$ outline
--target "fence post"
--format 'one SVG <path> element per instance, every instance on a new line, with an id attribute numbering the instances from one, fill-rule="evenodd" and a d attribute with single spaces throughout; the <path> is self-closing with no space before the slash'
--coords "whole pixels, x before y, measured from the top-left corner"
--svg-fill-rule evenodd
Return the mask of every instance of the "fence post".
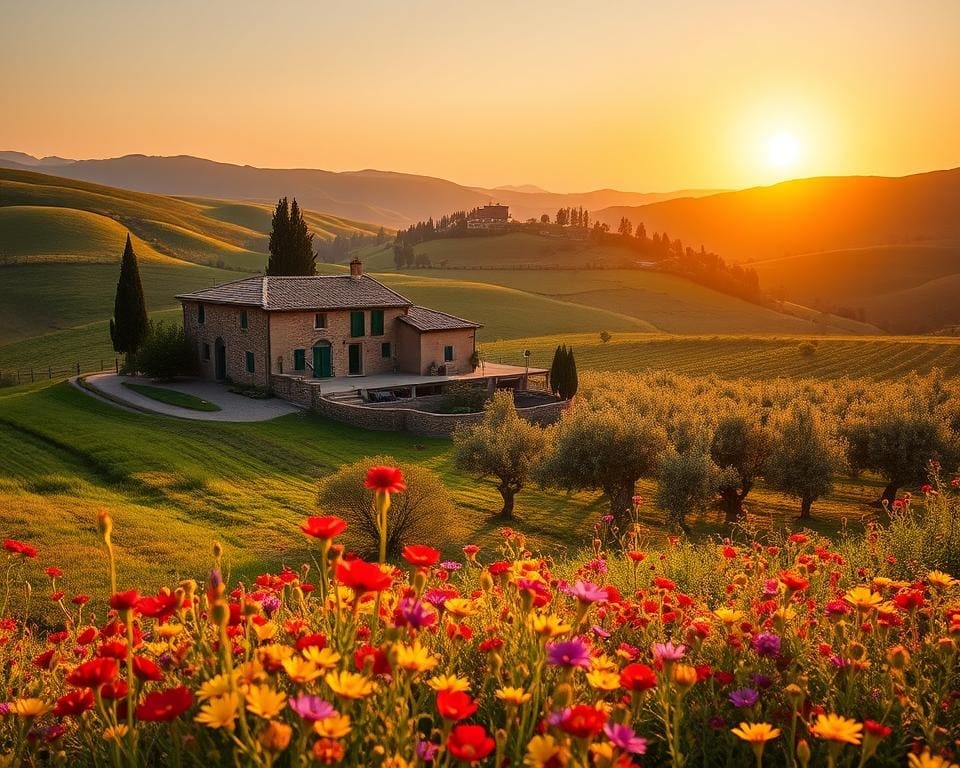
<path id="1" fill-rule="evenodd" d="M 115 371 L 118 376 L 119 373 L 119 366 L 118 359 L 119 358 L 115 357 Z"/>
<path id="2" fill-rule="evenodd" d="M 80 374 L 80 363 L 81 362 L 77 361 L 76 368 L 77 372 L 77 376 L 81 375 Z"/>
<path id="3" fill-rule="evenodd" d="M 48 379 L 52 379 L 52 367 L 49 367 L 48 365 Z"/>
<path id="4" fill-rule="evenodd" d="M 32 368 L 30 369 L 31 381 L 32 382 L 34 382 L 34 372 Z"/>

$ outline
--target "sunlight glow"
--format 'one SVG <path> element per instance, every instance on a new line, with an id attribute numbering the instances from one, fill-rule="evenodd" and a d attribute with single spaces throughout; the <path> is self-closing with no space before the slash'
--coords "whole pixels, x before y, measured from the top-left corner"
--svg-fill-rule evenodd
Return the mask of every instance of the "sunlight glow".
<path id="1" fill-rule="evenodd" d="M 791 168 L 797 165 L 801 154 L 801 146 L 799 141 L 793 133 L 787 132 L 780 132 L 769 137 L 766 142 L 766 157 L 768 164 L 779 169 Z"/>

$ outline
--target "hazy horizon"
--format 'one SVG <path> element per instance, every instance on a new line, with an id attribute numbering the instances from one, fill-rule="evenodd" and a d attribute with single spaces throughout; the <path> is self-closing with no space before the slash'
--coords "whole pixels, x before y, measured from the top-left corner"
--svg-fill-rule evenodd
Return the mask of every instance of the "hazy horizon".
<path id="1" fill-rule="evenodd" d="M 953 43 L 960 24 L 960 2 L 933 0 L 918 6 L 889 1 L 809 4 L 689 1 L 680 8 L 530 2 L 514 9 L 498 4 L 461 9 L 430 1 L 398 6 L 379 0 L 364 4 L 291 2 L 279 6 L 250 2 L 196 6 L 185 2 L 128 6 L 113 0 L 79 4 L 45 1 L 7 6 L 0 36 L 0 62 L 6 77 L 0 146 L 38 156 L 97 158 L 130 154 L 185 155 L 262 168 L 378 169 L 450 179 L 466 186 L 535 185 L 556 193 L 608 188 L 646 193 L 695 188 L 742 188 L 819 175 L 904 175 L 960 165 L 960 102 L 947 94 L 960 92 L 960 48 Z"/>

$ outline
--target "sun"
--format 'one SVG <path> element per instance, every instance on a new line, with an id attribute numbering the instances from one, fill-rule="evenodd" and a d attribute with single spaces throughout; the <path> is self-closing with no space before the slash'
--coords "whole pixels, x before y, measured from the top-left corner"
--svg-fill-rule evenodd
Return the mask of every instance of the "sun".
<path id="1" fill-rule="evenodd" d="M 776 168 L 783 169 L 794 167 L 798 163 L 801 153 L 801 145 L 796 135 L 790 132 L 783 131 L 772 135 L 767 138 L 765 146 L 766 152 L 766 158 L 769 165 Z"/>

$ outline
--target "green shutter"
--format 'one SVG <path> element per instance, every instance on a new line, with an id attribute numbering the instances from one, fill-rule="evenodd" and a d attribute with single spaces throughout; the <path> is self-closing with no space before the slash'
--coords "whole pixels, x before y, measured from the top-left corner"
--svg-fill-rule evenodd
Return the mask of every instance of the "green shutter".
<path id="1" fill-rule="evenodd" d="M 453 361 L 454 357 L 454 347 L 449 345 L 444 347 L 444 358 L 445 362 Z"/>
<path id="2" fill-rule="evenodd" d="M 198 304 L 198 324 L 202 325 L 205 321 L 205 308 L 203 304 Z"/>
<path id="3" fill-rule="evenodd" d="M 294 370 L 301 371 L 305 370 L 305 349 L 295 349 L 294 352 Z"/>
<path id="4" fill-rule="evenodd" d="M 351 337 L 357 338 L 365 336 L 365 324 L 364 311 L 351 311 Z"/>
<path id="5" fill-rule="evenodd" d="M 240 316 L 240 323 L 241 329 L 248 329 L 248 316 L 246 310 L 242 310 Z"/>
<path id="6" fill-rule="evenodd" d="M 380 336 L 384 335 L 384 310 L 371 310 L 371 335 L 376 336 Z"/>
<path id="7" fill-rule="evenodd" d="M 391 358 L 391 345 L 388 341 L 381 344 L 381 358 Z"/>
<path id="8" fill-rule="evenodd" d="M 247 372 L 251 373 L 255 373 L 255 360 L 254 353 L 247 351 L 246 354 L 246 368 Z"/>

